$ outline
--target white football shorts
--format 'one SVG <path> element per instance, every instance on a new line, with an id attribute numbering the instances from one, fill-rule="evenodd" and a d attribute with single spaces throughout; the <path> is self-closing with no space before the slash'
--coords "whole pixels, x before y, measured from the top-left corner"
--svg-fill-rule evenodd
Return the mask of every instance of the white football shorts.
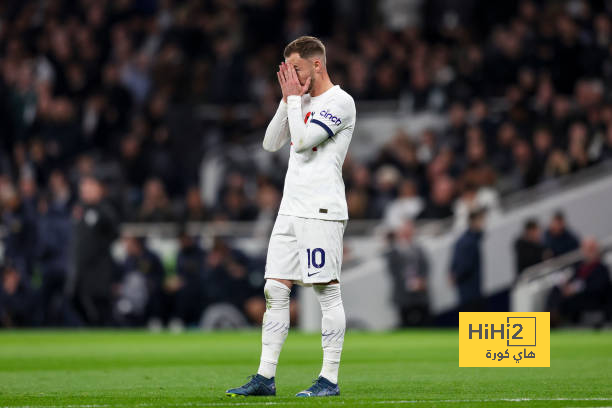
<path id="1" fill-rule="evenodd" d="M 332 280 L 340 280 L 343 251 L 343 236 L 347 224 L 347 220 L 340 221 L 305 218 L 279 214 L 277 218 L 272 231 L 267 254 L 265 273 L 265 279 L 272 278 L 290 280 L 304 286 L 310 286 L 314 283 L 326 283 Z"/>

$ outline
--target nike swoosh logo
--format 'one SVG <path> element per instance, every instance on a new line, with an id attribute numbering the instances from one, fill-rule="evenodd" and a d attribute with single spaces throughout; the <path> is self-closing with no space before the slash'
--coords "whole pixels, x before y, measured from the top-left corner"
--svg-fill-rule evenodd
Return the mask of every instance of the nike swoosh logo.
<path id="1" fill-rule="evenodd" d="M 311 274 L 309 273 L 307 273 L 308 277 L 314 276 L 315 275 L 321 272 L 319 271 L 320 272 L 315 272 Z"/>

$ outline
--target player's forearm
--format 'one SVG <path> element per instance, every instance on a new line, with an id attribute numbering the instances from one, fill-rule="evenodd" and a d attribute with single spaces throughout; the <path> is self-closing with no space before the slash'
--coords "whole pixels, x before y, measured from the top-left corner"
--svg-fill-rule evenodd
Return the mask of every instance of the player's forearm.
<path id="1" fill-rule="evenodd" d="M 292 95 L 288 96 L 287 109 L 288 120 L 289 124 L 291 141 L 296 152 L 301 153 L 307 151 L 325 141 L 329 136 L 325 130 L 318 126 L 309 126 L 305 124 L 302 118 L 301 103 L 301 96 Z"/>
<path id="2" fill-rule="evenodd" d="M 287 116 L 287 105 L 282 99 L 274 116 L 267 127 L 263 142 L 263 147 L 265 150 L 273 152 L 279 150 L 289 139 L 289 128 Z"/>

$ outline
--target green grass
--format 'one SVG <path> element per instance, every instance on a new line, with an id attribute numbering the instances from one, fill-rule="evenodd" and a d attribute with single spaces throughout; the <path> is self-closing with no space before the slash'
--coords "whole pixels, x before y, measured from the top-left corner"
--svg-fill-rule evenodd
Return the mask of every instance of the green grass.
<path id="1" fill-rule="evenodd" d="M 344 406 L 465 407 L 482 406 L 507 407 L 593 407 L 612 406 L 612 332 L 563 331 L 551 333 L 551 368 L 458 368 L 458 333 L 453 330 L 428 330 L 374 334 L 350 332 L 346 338 L 340 377 L 342 395 L 336 398 L 299 400 L 292 396 L 309 384 L 319 371 L 321 355 L 319 336 L 291 332 L 282 353 L 277 375 L 278 396 L 274 398 L 231 399 L 224 396 L 225 388 L 242 384 L 257 368 L 260 346 L 260 332 L 216 333 L 191 332 L 179 335 L 105 331 L 50 332 L 32 331 L 0 332 L 0 407 L 11 406 L 93 408 L 101 407 L 214 406 Z"/>

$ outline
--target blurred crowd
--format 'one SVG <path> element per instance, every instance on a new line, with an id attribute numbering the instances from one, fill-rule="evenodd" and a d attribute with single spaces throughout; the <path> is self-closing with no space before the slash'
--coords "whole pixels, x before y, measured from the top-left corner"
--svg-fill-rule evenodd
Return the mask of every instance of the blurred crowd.
<path id="1" fill-rule="evenodd" d="M 274 73 L 286 43 L 302 34 L 315 34 L 326 42 L 331 79 L 342 86 L 360 103 L 366 101 L 394 102 L 407 116 L 434 113 L 444 118 L 444 126 L 410 135 L 401 130 L 366 162 L 348 156 L 343 170 L 351 219 L 383 219 L 395 227 L 404 219 L 445 219 L 453 216 L 464 227 L 474 207 L 497 208 L 499 196 L 550 181 L 612 158 L 612 100 L 608 99 L 612 72 L 612 9 L 607 1 L 523 1 L 498 3 L 481 0 L 332 1 L 312 0 L 61 0 L 29 1 L 0 1 L 0 210 L 3 222 L 6 269 L 16 271 L 24 284 L 35 275 L 59 287 L 73 267 L 73 288 L 79 288 L 78 264 L 90 264 L 78 247 L 89 226 L 109 225 L 102 235 L 108 241 L 116 239 L 119 222 L 258 221 L 269 224 L 280 201 L 286 157 L 271 156 L 272 165 L 263 167 L 254 160 L 267 124 L 281 97 Z M 224 164 L 219 174 L 202 173 L 203 158 L 217 157 Z M 99 287 L 125 278 L 125 273 L 106 269 Z M 100 301 L 89 299 L 77 306 L 79 318 L 87 320 L 88 303 Z M 105 291 L 102 304 L 112 296 Z"/>
<path id="2" fill-rule="evenodd" d="M 407 216 L 439 220 L 465 211 L 474 203 L 496 206 L 497 195 L 515 191 L 576 171 L 612 157 L 612 104 L 607 95 L 612 75 L 612 11 L 604 0 L 554 2 L 525 0 L 501 6 L 483 1 L 380 2 L 264 1 L 81 0 L 77 2 L 50 0 L 41 2 L 6 1 L 0 5 L 0 119 L 3 135 L 0 150 L 1 185 L 13 184 L 22 195 L 20 184 L 30 183 L 34 195 L 52 191 L 51 175 L 60 171 L 69 182 L 73 196 L 77 180 L 84 174 L 98 171 L 109 181 L 120 218 L 141 221 L 206 220 L 210 219 L 255 220 L 259 212 L 277 204 L 282 188 L 282 157 L 266 172 L 247 157 L 227 157 L 234 146 L 258 145 L 281 96 L 274 74 L 283 45 L 300 34 L 315 33 L 326 42 L 331 77 L 359 101 L 396 100 L 409 115 L 433 111 L 446 117 L 444 131 L 426 129 L 420 134 L 398 133 L 365 163 L 348 158 L 344 169 L 350 215 L 353 219 Z M 225 163 L 212 197 L 202 197 L 201 158 L 216 153 Z M 217 107 L 212 121 L 200 117 L 206 106 Z M 239 106 L 250 106 L 245 118 Z M 357 36 L 347 34 L 358 26 Z"/>
<path id="3" fill-rule="evenodd" d="M 612 278 L 608 262 L 604 261 L 600 244 L 593 236 L 581 237 L 568 225 L 563 211 L 556 211 L 544 229 L 536 218 L 526 219 L 522 233 L 514 240 L 515 282 L 529 268 L 550 259 L 575 252 L 580 249 L 581 260 L 569 265 L 570 274 L 559 281 L 546 296 L 545 309 L 550 315 L 552 328 L 564 324 L 584 324 L 586 313 L 599 313 L 591 323 L 600 325 L 612 320 Z M 397 309 L 401 327 L 430 325 L 434 321 L 430 313 L 430 301 L 428 292 L 429 272 L 429 262 L 425 251 L 416 240 L 413 222 L 408 219 L 389 236 L 389 250 L 387 254 L 387 267 L 393 282 L 392 299 Z M 449 281 L 458 293 L 458 310 L 468 312 L 490 311 L 487 298 L 482 289 L 483 274 L 482 265 L 484 255 L 482 246 L 487 216 L 487 210 L 476 209 L 469 212 L 467 226 L 454 243 L 450 264 L 448 265 Z"/>
<path id="4" fill-rule="evenodd" d="M 261 323 L 266 304 L 262 296 L 264 259 L 247 255 L 231 246 L 231 237 L 216 237 L 210 248 L 204 249 L 197 237 L 181 230 L 176 258 L 167 266 L 158 252 L 150 248 L 146 239 L 125 233 L 120 236 L 117 212 L 104 197 L 104 187 L 97 178 L 86 176 L 79 182 L 79 201 L 71 208 L 61 194 L 38 201 L 19 201 L 16 193 L 9 197 L 13 210 L 4 219 L 7 230 L 4 251 L 5 262 L 0 271 L 0 327 L 29 326 L 136 326 L 147 325 L 153 329 L 160 328 L 165 324 L 179 330 L 188 325 L 198 325 L 204 328 L 236 328 Z M 67 181 L 54 174 L 53 184 L 61 191 L 67 191 Z M 119 238 L 122 256 L 113 251 L 113 245 Z M 292 317 L 296 319 L 295 308 L 292 304 Z"/>

